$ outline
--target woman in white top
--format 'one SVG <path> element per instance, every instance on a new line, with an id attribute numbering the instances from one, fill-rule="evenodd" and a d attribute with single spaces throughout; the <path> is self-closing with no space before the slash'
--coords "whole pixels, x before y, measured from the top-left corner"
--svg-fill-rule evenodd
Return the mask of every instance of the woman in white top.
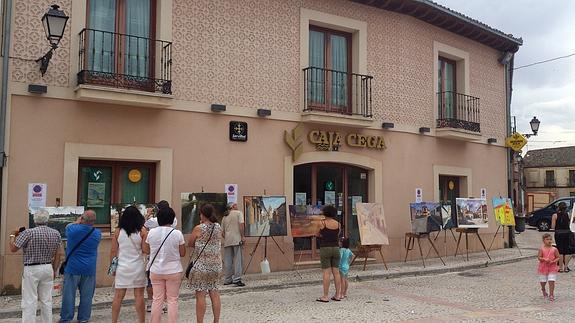
<path id="1" fill-rule="evenodd" d="M 153 289 L 153 298 L 151 318 L 151 323 L 161 323 L 161 318 L 163 302 L 166 298 L 168 307 L 168 323 L 174 323 L 178 322 L 178 300 L 183 270 L 181 263 L 180 258 L 185 256 L 186 251 L 184 238 L 182 232 L 171 227 L 175 218 L 175 214 L 172 208 L 168 207 L 158 210 L 157 218 L 159 226 L 151 230 L 148 235 L 143 246 L 144 252 L 150 254 L 149 270 Z"/>
<path id="2" fill-rule="evenodd" d="M 118 227 L 114 234 L 110 256 L 111 261 L 116 255 L 118 258 L 118 264 L 115 275 L 115 293 L 112 305 L 112 322 L 114 323 L 118 321 L 121 305 L 126 293 L 126 289 L 134 289 L 135 305 L 137 315 L 140 323 L 145 322 L 145 318 L 144 289 L 147 283 L 145 271 L 145 259 L 142 251 L 142 247 L 147 235 L 147 231 L 143 226 L 145 220 L 137 208 L 131 206 L 126 208 L 120 218 Z"/>

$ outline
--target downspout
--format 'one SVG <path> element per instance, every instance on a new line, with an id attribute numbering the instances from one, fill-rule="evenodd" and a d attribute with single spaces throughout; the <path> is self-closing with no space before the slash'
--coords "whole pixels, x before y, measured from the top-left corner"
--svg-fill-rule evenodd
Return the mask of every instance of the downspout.
<path id="1" fill-rule="evenodd" d="M 1 93 L 0 100 L 0 180 L 0 236 L 2 241 L 6 241 L 4 232 L 5 214 L 2 213 L 2 209 L 5 205 L 2 205 L 2 197 L 4 194 L 3 177 L 5 169 L 6 154 L 5 150 L 6 130 L 6 117 L 8 93 L 8 86 L 9 56 L 11 44 L 11 31 L 12 9 L 12 0 L 4 0 L 3 35 L 2 60 Z M 0 243 L 0 247 L 2 248 L 1 255 L 4 256 L 6 249 L 3 243 Z M 4 279 L 0 278 L 0 287 L 4 287 Z M 4 267 L 3 262 L 0 266 L 0 269 L 3 273 Z M 3 261 L 5 257 L 0 257 Z"/>
<path id="2" fill-rule="evenodd" d="M 507 131 L 507 138 L 511 135 L 512 131 L 511 120 L 511 111 L 512 85 L 513 76 L 514 58 L 514 52 L 508 64 L 505 65 L 505 74 L 506 96 L 506 109 Z M 513 182 L 514 160 L 514 152 L 511 148 L 507 148 L 507 154 L 508 158 L 507 167 L 508 193 L 508 197 L 511 198 L 513 197 Z M 514 227 L 509 225 L 508 244 L 508 248 L 513 248 L 514 244 Z M 516 203 L 518 201 L 513 201 Z"/>

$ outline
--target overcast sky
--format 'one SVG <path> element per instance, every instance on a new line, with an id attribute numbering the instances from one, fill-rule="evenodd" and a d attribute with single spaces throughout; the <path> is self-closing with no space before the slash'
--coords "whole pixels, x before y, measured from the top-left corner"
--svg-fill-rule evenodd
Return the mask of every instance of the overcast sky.
<path id="1" fill-rule="evenodd" d="M 560 56 L 575 54 L 575 1 L 568 0 L 435 0 L 433 1 L 478 20 L 504 32 L 523 39 L 523 44 L 516 55 L 515 67 Z M 571 57 L 530 67 L 515 70 L 511 114 L 517 117 L 517 130 L 522 133 L 531 133 L 529 122 L 536 115 L 541 124 L 538 136 L 529 138 L 529 143 L 523 151 L 536 149 L 575 146 L 575 55 Z"/>

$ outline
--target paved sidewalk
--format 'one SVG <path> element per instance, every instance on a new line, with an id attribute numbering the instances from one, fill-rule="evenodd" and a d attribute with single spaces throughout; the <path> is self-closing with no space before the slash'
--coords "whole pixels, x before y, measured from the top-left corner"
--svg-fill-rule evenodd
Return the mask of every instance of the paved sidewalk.
<path id="1" fill-rule="evenodd" d="M 490 253 L 492 260 L 488 259 L 485 252 L 480 252 L 469 254 L 469 261 L 465 261 L 465 256 L 458 255 L 456 258 L 452 256 L 445 258 L 446 266 L 441 263 L 439 259 L 433 258 L 426 260 L 426 268 L 423 268 L 421 261 L 400 262 L 388 264 L 389 270 L 385 270 L 383 264 L 369 264 L 364 272 L 362 268 L 363 262 L 357 261 L 351 268 L 349 274 L 350 280 L 359 281 L 364 281 L 395 278 L 408 276 L 429 275 L 451 272 L 455 272 L 484 267 L 510 263 L 536 257 L 536 252 L 533 245 L 521 245 L 522 256 L 517 248 L 493 250 Z M 265 275 L 261 274 L 250 274 L 243 277 L 246 287 L 221 286 L 221 294 L 242 293 L 274 289 L 280 289 L 308 285 L 321 285 L 321 272 L 319 268 L 294 271 L 276 272 Z M 20 296 L 5 296 L 0 298 L 0 319 L 20 317 Z M 107 287 L 105 288 L 97 288 L 93 302 L 94 309 L 109 308 L 113 297 L 113 288 Z M 193 292 L 183 282 L 180 297 L 182 300 L 193 298 Z M 62 297 L 54 297 L 54 314 L 59 312 Z M 132 304 L 134 295 L 129 291 L 126 297 L 125 304 Z"/>

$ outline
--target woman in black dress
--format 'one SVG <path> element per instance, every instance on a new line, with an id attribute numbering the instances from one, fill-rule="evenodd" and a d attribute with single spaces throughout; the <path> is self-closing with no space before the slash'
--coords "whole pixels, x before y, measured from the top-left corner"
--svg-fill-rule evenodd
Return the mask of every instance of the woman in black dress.
<path id="1" fill-rule="evenodd" d="M 552 221 L 551 228 L 555 230 L 555 242 L 560 255 L 559 262 L 559 272 L 569 272 L 570 270 L 568 266 L 571 257 L 570 256 L 573 252 L 573 247 L 570 243 L 572 233 L 570 229 L 570 219 L 568 214 L 566 210 L 567 208 L 565 203 L 561 202 L 558 206 L 557 211 L 552 217 Z"/>

